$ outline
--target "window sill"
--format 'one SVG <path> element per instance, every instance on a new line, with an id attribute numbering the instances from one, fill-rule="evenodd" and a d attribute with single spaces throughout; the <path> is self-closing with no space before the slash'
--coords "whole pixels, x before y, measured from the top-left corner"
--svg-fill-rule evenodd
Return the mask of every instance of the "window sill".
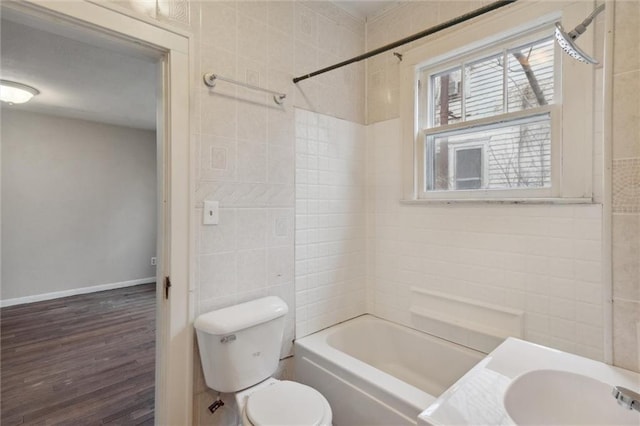
<path id="1" fill-rule="evenodd" d="M 522 204 L 527 205 L 578 204 L 601 204 L 594 202 L 592 198 L 480 198 L 476 199 L 472 198 L 457 199 L 453 198 L 449 199 L 437 199 L 401 199 L 399 203 L 407 205 L 448 205 L 471 204 L 492 204 L 511 205 Z"/>

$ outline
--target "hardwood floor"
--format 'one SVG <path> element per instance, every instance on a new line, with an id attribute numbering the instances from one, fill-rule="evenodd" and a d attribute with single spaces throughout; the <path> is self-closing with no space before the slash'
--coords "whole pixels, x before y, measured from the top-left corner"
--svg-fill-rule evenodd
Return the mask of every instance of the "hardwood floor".
<path id="1" fill-rule="evenodd" d="M 155 373 L 155 283 L 9 307 L 0 309 L 0 402 L 1 406 L 0 423 L 4 426 L 25 424 L 36 425 L 62 424 L 67 425 L 124 425 L 153 424 Z"/>

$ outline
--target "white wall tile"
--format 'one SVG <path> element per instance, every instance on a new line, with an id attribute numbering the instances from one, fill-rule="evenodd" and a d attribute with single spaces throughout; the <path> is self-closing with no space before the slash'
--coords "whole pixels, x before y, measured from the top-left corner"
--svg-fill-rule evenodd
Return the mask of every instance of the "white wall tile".
<path id="1" fill-rule="evenodd" d="M 293 146 L 289 146 L 269 145 L 268 154 L 268 179 L 269 183 L 284 184 L 294 184 L 295 155 Z"/>
<path id="2" fill-rule="evenodd" d="M 264 2 L 248 2 L 249 4 L 243 5 L 244 2 L 239 2 L 240 7 L 237 19 L 237 51 L 239 55 L 250 58 L 253 60 L 266 64 L 268 40 L 267 36 L 266 13 L 260 16 L 260 9 L 266 9 Z M 242 12 L 250 12 L 255 11 L 249 15 Z"/>
<path id="3" fill-rule="evenodd" d="M 365 171 L 364 128 L 356 124 L 301 110 L 296 110 L 296 239 L 296 258 L 295 269 L 297 318 L 296 323 L 296 335 L 300 337 L 335 323 L 363 313 L 365 309 L 366 265 L 365 199 Z"/>
<path id="4" fill-rule="evenodd" d="M 238 140 L 238 165 L 237 170 L 238 180 L 242 182 L 253 183 L 267 183 L 267 144 L 259 142 L 254 138 L 249 140 Z"/>
<path id="5" fill-rule="evenodd" d="M 268 214 L 265 209 L 238 209 L 236 213 L 237 221 L 237 249 L 254 249 L 266 247 L 267 235 L 267 218 Z"/>
<path id="6" fill-rule="evenodd" d="M 267 285 L 266 273 L 267 269 L 267 250 L 263 249 L 256 249 L 258 250 L 237 251 L 237 291 L 240 293 L 262 289 Z"/>
<path id="7" fill-rule="evenodd" d="M 283 247 L 272 247 L 268 249 L 268 284 L 271 286 L 280 285 L 294 281 L 294 261 L 293 246 L 285 246 Z"/>
<path id="8" fill-rule="evenodd" d="M 268 214 L 268 226 L 267 235 L 268 239 L 267 243 L 269 247 L 287 246 L 292 247 L 294 243 L 295 221 L 294 210 L 292 207 L 287 209 L 269 209 Z"/>
<path id="9" fill-rule="evenodd" d="M 235 139 L 221 137 L 212 135 L 202 134 L 199 138 L 199 179 L 205 181 L 233 181 L 237 179 L 237 143 Z"/>
<path id="10" fill-rule="evenodd" d="M 317 46 L 318 42 L 317 35 L 317 14 L 311 9 L 302 3 L 296 1 L 295 6 L 295 34 L 297 39 L 314 46 Z"/>
<path id="11" fill-rule="evenodd" d="M 249 140 L 256 144 L 263 144 L 267 142 L 267 109 L 260 105 L 256 105 L 246 102 L 238 103 L 238 128 L 237 135 L 239 139 Z M 261 74 L 259 70 L 253 70 L 249 68 L 244 71 L 258 80 L 250 84 L 261 85 L 265 84 L 261 80 L 266 79 L 266 74 Z M 256 96 L 256 92 L 245 92 L 247 97 Z M 251 80 L 247 76 L 246 80 Z M 263 99 L 261 94 L 259 99 Z"/>
<path id="12" fill-rule="evenodd" d="M 199 295 L 201 299 L 208 299 L 226 296 L 231 294 L 235 294 L 237 290 L 237 254 L 234 252 L 223 253 L 200 256 L 200 261 L 199 274 L 201 285 Z"/>
<path id="13" fill-rule="evenodd" d="M 219 91 L 201 89 L 197 91 L 199 92 L 201 108 L 200 133 L 205 134 L 219 136 L 230 138 L 236 138 L 236 128 L 238 120 L 237 107 L 237 100 L 221 95 Z"/>
<path id="14" fill-rule="evenodd" d="M 235 250 L 236 246 L 237 234 L 236 213 L 235 209 L 226 209 L 224 208 L 219 210 L 219 221 L 218 225 L 202 225 L 202 210 L 199 210 L 200 215 L 194 217 L 194 223 L 198 224 L 200 232 L 198 233 L 199 239 L 200 254 L 210 254 Z"/>
<path id="15" fill-rule="evenodd" d="M 525 314 L 525 339 L 603 359 L 603 287 L 601 273 L 601 209 L 600 205 L 580 206 L 491 206 L 421 207 L 400 205 L 397 200 L 402 197 L 401 186 L 388 186 L 393 176 L 401 176 L 402 169 L 399 161 L 386 161 L 400 156 L 401 148 L 399 119 L 369 125 L 367 144 L 373 164 L 368 164 L 371 181 L 367 183 L 375 199 L 370 198 L 367 210 L 372 212 L 375 239 L 369 239 L 368 250 L 375 253 L 368 285 L 372 289 L 371 304 L 375 314 L 389 319 L 402 320 L 406 325 L 415 326 L 405 307 L 400 307 L 398 292 L 401 287 L 414 286 L 523 310 Z M 389 200 L 381 204 L 380 198 Z"/>
<path id="16" fill-rule="evenodd" d="M 236 52 L 237 38 L 237 18 L 236 9 L 216 2 L 201 2 L 201 18 L 202 22 L 207 24 L 201 26 L 200 30 L 201 42 L 230 52 Z"/>

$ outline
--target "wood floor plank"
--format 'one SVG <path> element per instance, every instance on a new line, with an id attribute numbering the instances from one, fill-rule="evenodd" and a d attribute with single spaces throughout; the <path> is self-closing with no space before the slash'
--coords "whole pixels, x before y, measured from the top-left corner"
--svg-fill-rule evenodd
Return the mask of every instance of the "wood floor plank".
<path id="1" fill-rule="evenodd" d="M 155 283 L 10 307 L 0 308 L 0 421 L 1 425 L 126 425 L 153 424 L 155 381 Z"/>

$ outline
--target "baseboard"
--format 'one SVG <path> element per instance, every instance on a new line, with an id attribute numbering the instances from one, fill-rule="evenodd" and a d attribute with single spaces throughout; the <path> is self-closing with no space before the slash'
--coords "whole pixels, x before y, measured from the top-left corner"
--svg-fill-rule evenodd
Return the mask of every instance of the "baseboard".
<path id="1" fill-rule="evenodd" d="M 120 282 L 80 288 L 61 291 L 29 296 L 3 300 L 0 300 L 0 308 L 5 307 L 42 301 L 60 298 L 70 296 L 90 293 L 121 288 L 155 282 L 156 277 L 147 277 L 149 278 L 144 278 Z"/>

